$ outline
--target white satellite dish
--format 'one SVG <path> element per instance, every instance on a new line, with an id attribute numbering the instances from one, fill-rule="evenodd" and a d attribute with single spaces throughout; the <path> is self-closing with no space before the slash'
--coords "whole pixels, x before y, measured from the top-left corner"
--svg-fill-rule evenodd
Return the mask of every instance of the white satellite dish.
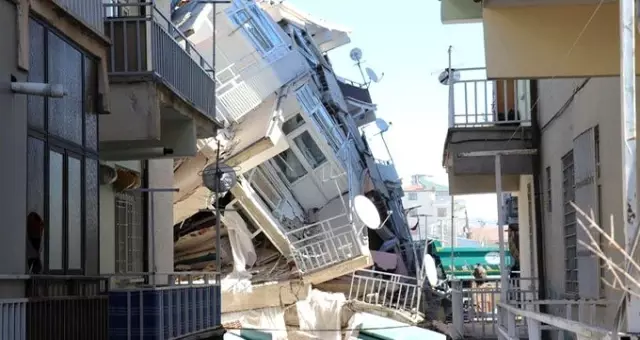
<path id="1" fill-rule="evenodd" d="M 383 133 L 389 130 L 389 125 L 386 121 L 381 118 L 377 118 L 375 122 L 376 125 L 380 131 L 381 132 Z"/>
<path id="2" fill-rule="evenodd" d="M 359 220 L 368 228 L 376 230 L 382 227 L 379 213 L 372 201 L 365 196 L 361 195 L 356 195 L 353 201 L 353 207 L 354 213 Z"/>
<path id="3" fill-rule="evenodd" d="M 358 48 L 353 48 L 350 52 L 350 58 L 354 61 L 359 62 L 362 58 L 362 50 Z"/>
<path id="4" fill-rule="evenodd" d="M 425 254 L 423 261 L 423 266 L 425 275 L 427 279 L 427 280 L 432 287 L 436 286 L 438 282 L 438 273 L 437 271 L 435 262 L 432 256 L 428 254 Z"/>
<path id="5" fill-rule="evenodd" d="M 370 80 L 377 83 L 380 79 L 373 69 L 372 69 L 368 67 L 366 69 L 365 67 L 365 72 L 366 72 Z"/>

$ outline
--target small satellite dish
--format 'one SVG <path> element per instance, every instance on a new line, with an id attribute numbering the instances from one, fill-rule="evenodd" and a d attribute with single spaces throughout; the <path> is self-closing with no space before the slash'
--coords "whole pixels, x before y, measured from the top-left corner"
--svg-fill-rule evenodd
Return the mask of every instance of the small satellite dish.
<path id="1" fill-rule="evenodd" d="M 358 62 L 361 60 L 362 56 L 362 50 L 358 48 L 353 48 L 350 52 L 350 58 L 354 61 Z"/>
<path id="2" fill-rule="evenodd" d="M 377 118 L 375 122 L 376 125 L 380 131 L 381 132 L 383 133 L 389 130 L 389 125 L 386 121 L 381 118 Z"/>
<path id="3" fill-rule="evenodd" d="M 380 79 L 373 69 L 372 69 L 368 67 L 366 69 L 365 67 L 365 72 L 366 72 L 370 80 L 377 83 Z"/>
<path id="4" fill-rule="evenodd" d="M 424 272 L 427 280 L 432 287 L 436 286 L 438 282 L 438 275 L 435 262 L 432 256 L 428 254 L 427 253 L 424 257 L 423 262 Z"/>
<path id="5" fill-rule="evenodd" d="M 216 175 L 216 162 L 205 167 L 201 174 L 203 183 L 206 188 L 213 192 L 223 193 L 228 191 L 236 185 L 237 181 L 237 176 L 233 168 L 223 163 L 218 163 L 217 166 L 218 173 Z"/>
<path id="6" fill-rule="evenodd" d="M 356 216 L 365 226 L 371 229 L 376 230 L 382 227 L 379 213 L 372 201 L 365 196 L 361 195 L 356 195 L 353 201 L 353 209 Z"/>
<path id="7" fill-rule="evenodd" d="M 460 72 L 453 68 L 449 69 L 449 68 L 446 69 L 440 73 L 438 77 L 440 83 L 444 85 L 448 85 L 450 80 L 450 76 L 452 75 L 451 79 L 452 83 L 458 82 L 460 79 Z"/>

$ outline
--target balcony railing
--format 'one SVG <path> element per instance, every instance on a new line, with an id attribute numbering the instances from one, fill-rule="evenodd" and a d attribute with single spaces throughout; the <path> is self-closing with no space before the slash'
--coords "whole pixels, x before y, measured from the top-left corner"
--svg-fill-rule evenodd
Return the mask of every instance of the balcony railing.
<path id="1" fill-rule="evenodd" d="M 353 273 L 348 299 L 374 305 L 411 313 L 416 315 L 419 311 L 422 292 L 421 286 L 416 278 L 406 276 L 363 269 Z"/>
<path id="2" fill-rule="evenodd" d="M 118 287 L 111 290 L 109 294 L 109 334 L 111 340 L 140 338 L 151 339 L 169 339 L 198 334 L 207 334 L 219 330 L 221 323 L 221 296 L 220 285 L 216 278 L 218 273 L 198 272 L 179 272 L 175 273 L 132 273 L 125 276 L 115 276 L 111 278 Z M 149 284 L 149 282 L 159 282 L 166 279 L 166 284 Z"/>
<path id="3" fill-rule="evenodd" d="M 26 289 L 26 297 L 14 299 L 0 299 L 0 339 L 23 339 L 34 340 L 57 339 L 82 340 L 87 339 L 108 339 L 108 297 L 107 293 L 108 285 L 106 279 L 94 277 L 40 275 L 17 277 L 13 278 L 3 277 L 3 282 L 8 280 L 25 283 Z"/>
<path id="4" fill-rule="evenodd" d="M 531 115 L 531 101 L 529 81 L 512 79 L 508 80 L 487 80 L 484 68 L 469 68 L 467 69 L 456 69 L 452 78 L 453 82 L 449 88 L 449 120 L 450 128 L 505 126 L 516 126 L 530 123 Z"/>
<path id="5" fill-rule="evenodd" d="M 345 98 L 349 98 L 365 103 L 372 104 L 373 102 L 368 88 L 365 84 L 361 84 L 347 79 L 342 78 L 338 78 L 338 84 Z"/>
<path id="6" fill-rule="evenodd" d="M 331 222 L 338 221 L 348 220 L 347 214 L 342 214 L 319 222 L 288 231 L 286 235 L 290 242 L 292 256 L 299 271 L 304 275 L 315 271 L 324 269 L 355 257 L 362 255 L 359 239 L 352 224 L 348 223 L 340 226 L 334 226 Z"/>
<path id="7" fill-rule="evenodd" d="M 132 77 L 149 78 L 160 82 L 170 89 L 183 100 L 211 119 L 224 120 L 214 112 L 214 91 L 215 83 L 211 72 L 212 68 L 206 60 L 172 22 L 167 18 L 151 3 L 140 3 L 136 4 L 106 4 L 107 16 L 105 20 L 105 31 L 112 41 L 112 45 L 109 53 L 108 72 L 112 82 L 123 81 L 131 81 Z"/>
<path id="8" fill-rule="evenodd" d="M 103 33 L 103 0 L 53 0 L 56 4 L 70 13 L 75 17 L 81 20 L 99 33 Z"/>

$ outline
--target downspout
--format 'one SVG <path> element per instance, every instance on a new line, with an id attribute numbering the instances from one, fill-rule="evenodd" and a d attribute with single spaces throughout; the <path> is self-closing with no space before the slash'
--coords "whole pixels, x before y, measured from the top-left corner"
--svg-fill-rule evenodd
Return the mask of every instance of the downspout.
<path id="1" fill-rule="evenodd" d="M 538 282 L 539 286 L 538 297 L 541 301 L 546 298 L 546 276 L 544 262 L 544 223 L 542 210 L 544 207 L 543 191 L 541 176 L 542 164 L 541 131 L 538 118 L 539 114 L 538 105 L 538 84 L 537 80 L 530 80 L 531 101 L 535 103 L 531 109 L 532 143 L 533 148 L 538 152 L 532 156 L 533 174 L 533 185 L 535 192 L 535 202 L 536 238 L 536 256 L 538 272 Z M 544 304 L 540 306 L 542 313 L 549 312 Z"/>

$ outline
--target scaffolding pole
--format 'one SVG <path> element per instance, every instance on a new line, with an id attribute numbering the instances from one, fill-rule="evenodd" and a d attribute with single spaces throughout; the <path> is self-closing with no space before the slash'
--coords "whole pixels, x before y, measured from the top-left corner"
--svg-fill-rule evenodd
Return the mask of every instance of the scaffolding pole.
<path id="1" fill-rule="evenodd" d="M 499 254 L 500 260 L 499 264 L 501 281 L 501 285 L 500 289 L 501 295 L 501 301 L 507 301 L 508 281 L 508 274 L 506 268 L 504 230 L 504 203 L 502 197 L 503 192 L 502 185 L 502 166 L 501 162 L 503 156 L 528 155 L 533 155 L 537 153 L 537 149 L 516 149 L 512 150 L 481 151 L 461 153 L 457 156 L 462 157 L 494 157 L 496 194 L 497 198 L 498 229 L 499 245 Z"/>
<path id="2" fill-rule="evenodd" d="M 638 230 L 636 186 L 637 181 L 636 174 L 636 79 L 635 60 L 636 0 L 620 0 L 620 73 L 621 103 L 621 131 L 623 138 L 622 145 L 623 173 L 624 179 L 622 192 L 624 204 L 622 213 L 625 218 L 625 250 L 632 258 L 638 245 Z M 616 319 L 618 328 L 625 312 L 627 324 L 626 331 L 633 333 L 640 333 L 640 298 L 625 293 L 623 298 L 620 302 Z M 626 285 L 633 291 L 638 293 L 640 288 L 633 285 Z M 630 263 L 626 261 L 627 273 L 633 270 Z M 635 276 L 639 273 L 631 274 Z"/>

